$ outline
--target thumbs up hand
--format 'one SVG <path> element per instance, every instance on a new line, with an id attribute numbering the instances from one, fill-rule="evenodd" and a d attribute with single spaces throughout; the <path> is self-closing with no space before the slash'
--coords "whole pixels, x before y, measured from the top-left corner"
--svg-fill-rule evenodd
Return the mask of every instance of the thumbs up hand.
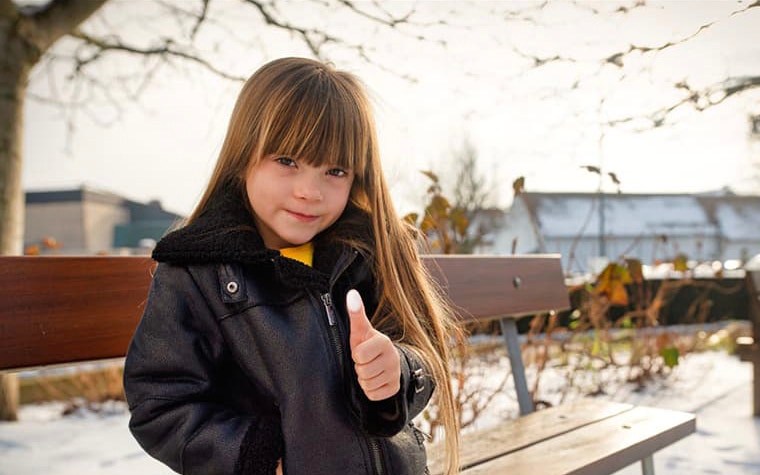
<path id="1" fill-rule="evenodd" d="M 400 384 L 401 370 L 399 353 L 391 341 L 387 336 L 373 328 L 365 312 L 363 302 L 359 293 L 352 289 L 347 293 L 346 302 L 350 320 L 350 345 L 351 353 L 360 386 L 369 400 L 378 401 L 392 397 L 400 391 Z"/>

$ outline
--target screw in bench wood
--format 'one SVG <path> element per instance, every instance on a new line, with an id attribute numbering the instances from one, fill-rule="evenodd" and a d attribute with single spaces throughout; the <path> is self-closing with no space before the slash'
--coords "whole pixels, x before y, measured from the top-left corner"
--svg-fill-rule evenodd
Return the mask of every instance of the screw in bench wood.
<path id="1" fill-rule="evenodd" d="M 514 276 L 512 282 L 514 287 L 516 288 L 520 288 L 522 284 L 522 279 L 518 276 Z"/>

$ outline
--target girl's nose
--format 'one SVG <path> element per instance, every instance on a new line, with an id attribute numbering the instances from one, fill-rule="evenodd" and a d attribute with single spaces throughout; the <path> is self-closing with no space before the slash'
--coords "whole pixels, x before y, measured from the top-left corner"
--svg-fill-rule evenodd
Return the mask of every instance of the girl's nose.
<path id="1" fill-rule="evenodd" d="M 297 183 L 294 192 L 297 198 L 312 201 L 318 201 L 322 199 L 322 195 L 319 178 L 320 178 L 319 174 L 305 173 Z"/>

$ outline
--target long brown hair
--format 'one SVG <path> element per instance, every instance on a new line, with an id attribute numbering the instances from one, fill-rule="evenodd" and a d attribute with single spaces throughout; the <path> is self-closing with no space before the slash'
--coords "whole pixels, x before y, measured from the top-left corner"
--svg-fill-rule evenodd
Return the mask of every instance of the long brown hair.
<path id="1" fill-rule="evenodd" d="M 299 158 L 315 165 L 330 164 L 355 171 L 355 175 L 346 211 L 336 224 L 336 229 L 351 229 L 349 221 L 359 214 L 371 229 L 371 239 L 362 239 L 355 233 L 346 233 L 336 238 L 362 250 L 370 257 L 379 286 L 380 302 L 371 320 L 378 328 L 392 328 L 399 343 L 417 353 L 426 363 L 437 388 L 436 395 L 445 426 L 448 475 L 458 472 L 459 421 L 449 374 L 449 345 L 461 337 L 461 331 L 451 311 L 421 262 L 413 232 L 397 215 L 383 174 L 371 105 L 360 80 L 351 74 L 313 60 L 301 58 L 283 58 L 268 63 L 255 72 L 244 85 L 233 110 L 224 144 L 206 190 L 187 223 L 191 222 L 206 210 L 212 198 L 228 186 L 238 187 L 241 198 L 247 202 L 245 191 L 245 176 L 265 155 L 278 154 Z"/>

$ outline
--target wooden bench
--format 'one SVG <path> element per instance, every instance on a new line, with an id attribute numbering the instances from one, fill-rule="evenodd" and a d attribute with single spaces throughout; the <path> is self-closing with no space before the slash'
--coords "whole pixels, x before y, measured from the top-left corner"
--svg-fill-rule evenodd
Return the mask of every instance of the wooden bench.
<path id="1" fill-rule="evenodd" d="M 753 363 L 753 415 L 760 418 L 760 270 L 748 271 L 745 273 L 745 283 L 749 300 L 748 305 L 749 317 L 751 324 L 752 337 L 741 337 L 737 339 L 737 345 L 736 352 L 742 361 L 747 361 Z"/>
<path id="2" fill-rule="evenodd" d="M 569 302 L 558 255 L 546 256 L 446 256 L 426 257 L 425 261 L 458 308 L 463 319 L 483 321 L 500 320 L 522 416 L 494 427 L 464 435 L 461 456 L 465 475 L 482 474 L 608 474 L 640 460 L 645 474 L 653 473 L 653 453 L 695 431 L 695 416 L 682 412 L 588 400 L 534 412 L 524 373 L 515 320 L 520 317 L 566 308 Z M 142 312 L 154 263 L 146 257 L 0 257 L 0 371 L 118 357 L 123 356 Z M 440 472 L 440 455 L 435 446 L 430 449 L 432 473 Z"/>

